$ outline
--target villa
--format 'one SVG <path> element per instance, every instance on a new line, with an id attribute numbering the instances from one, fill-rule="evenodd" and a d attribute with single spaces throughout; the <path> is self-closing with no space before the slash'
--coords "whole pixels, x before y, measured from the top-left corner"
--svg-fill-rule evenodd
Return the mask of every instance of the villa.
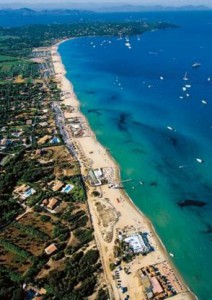
<path id="1" fill-rule="evenodd" d="M 46 199 L 42 201 L 43 206 L 48 210 L 51 212 L 55 212 L 53 211 L 59 206 L 61 202 L 56 198 L 49 198 L 51 199 Z"/>
<path id="2" fill-rule="evenodd" d="M 29 187 L 25 192 L 20 195 L 20 198 L 23 200 L 27 199 L 27 198 L 36 193 L 35 189 Z"/>
<path id="3" fill-rule="evenodd" d="M 14 191 L 13 193 L 17 196 L 20 197 L 21 200 L 25 200 L 26 199 L 30 196 L 36 193 L 35 189 L 31 188 L 29 185 L 23 184 L 21 186 L 17 186 Z"/>
<path id="4" fill-rule="evenodd" d="M 52 186 L 52 190 L 56 192 L 57 191 L 59 191 L 64 185 L 64 183 L 58 180 L 54 181 Z"/>

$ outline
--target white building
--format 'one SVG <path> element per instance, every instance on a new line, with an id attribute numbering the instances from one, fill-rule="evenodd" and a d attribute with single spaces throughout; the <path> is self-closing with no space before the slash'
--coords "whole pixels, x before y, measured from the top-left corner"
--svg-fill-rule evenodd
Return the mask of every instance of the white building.
<path id="1" fill-rule="evenodd" d="M 126 238 L 125 237 L 125 242 L 129 244 L 130 248 L 132 249 L 135 254 L 140 253 L 145 254 L 143 253 L 148 253 L 149 251 L 148 247 L 145 244 L 141 235 L 139 234 L 135 234 L 130 236 Z"/>

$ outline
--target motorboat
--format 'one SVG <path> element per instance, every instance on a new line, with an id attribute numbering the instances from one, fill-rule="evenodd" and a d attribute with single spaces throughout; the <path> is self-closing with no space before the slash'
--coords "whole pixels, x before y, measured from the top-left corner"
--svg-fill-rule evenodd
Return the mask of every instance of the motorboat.
<path id="1" fill-rule="evenodd" d="M 196 161 L 199 163 L 203 163 L 204 162 L 203 159 L 199 158 L 196 158 Z"/>
<path id="2" fill-rule="evenodd" d="M 201 64 L 196 62 L 192 64 L 192 68 L 198 68 L 202 65 Z"/>

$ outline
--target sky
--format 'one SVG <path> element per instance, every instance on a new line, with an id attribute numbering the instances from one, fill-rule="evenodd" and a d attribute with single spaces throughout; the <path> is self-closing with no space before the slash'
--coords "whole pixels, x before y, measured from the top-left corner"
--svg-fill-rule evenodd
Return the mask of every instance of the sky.
<path id="1" fill-rule="evenodd" d="M 11 7 L 12 3 L 15 6 L 23 7 L 44 6 L 49 4 L 50 3 L 55 3 L 56 6 L 67 7 L 71 8 L 72 3 L 74 8 L 77 4 L 83 5 L 82 4 L 86 4 L 86 8 L 90 3 L 95 3 L 99 5 L 107 3 L 111 5 L 112 4 L 126 4 L 126 3 L 131 5 L 135 4 L 146 5 L 155 5 L 174 6 L 195 5 L 201 5 L 212 6 L 212 0 L 74 0 L 76 1 L 70 0 L 21 0 L 17 1 L 13 0 L 0 0 L 0 8 L 1 6 L 8 7 L 6 6 Z"/>

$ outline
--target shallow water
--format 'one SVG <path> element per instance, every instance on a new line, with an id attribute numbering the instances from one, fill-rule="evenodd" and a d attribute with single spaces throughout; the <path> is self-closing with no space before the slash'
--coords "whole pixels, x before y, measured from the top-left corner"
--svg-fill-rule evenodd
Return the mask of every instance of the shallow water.
<path id="1" fill-rule="evenodd" d="M 133 180 L 125 184 L 126 190 L 135 203 L 151 220 L 168 251 L 175 254 L 173 261 L 190 287 L 201 300 L 211 299 L 212 290 L 211 278 L 212 258 L 212 189 L 211 185 L 212 179 L 211 167 L 212 163 L 212 143 L 211 139 L 212 131 L 212 62 L 211 58 L 212 48 L 212 12 L 172 12 L 166 13 L 134 14 L 131 18 L 159 19 L 181 25 L 178 29 L 145 33 L 140 37 L 130 37 L 131 50 L 125 46 L 125 40 L 105 37 L 76 39 L 60 45 L 59 50 L 68 73 L 67 75 L 74 85 L 75 91 L 82 105 L 82 110 L 88 119 L 99 141 L 108 148 L 120 166 L 123 179 L 132 178 Z M 179 201 L 192 200 L 207 202 L 202 206 L 179 206 Z M 194 61 L 202 64 L 200 68 L 191 68 Z M 185 91 L 181 89 L 186 84 L 192 86 Z M 196 157 L 205 160 L 202 164 L 197 162 Z M 188 81 L 182 80 L 187 71 Z M 122 15 L 118 15 L 113 18 L 120 19 Z M 166 126 L 171 126 L 174 130 L 169 130 Z M 202 103 L 203 98 L 208 104 Z"/>

